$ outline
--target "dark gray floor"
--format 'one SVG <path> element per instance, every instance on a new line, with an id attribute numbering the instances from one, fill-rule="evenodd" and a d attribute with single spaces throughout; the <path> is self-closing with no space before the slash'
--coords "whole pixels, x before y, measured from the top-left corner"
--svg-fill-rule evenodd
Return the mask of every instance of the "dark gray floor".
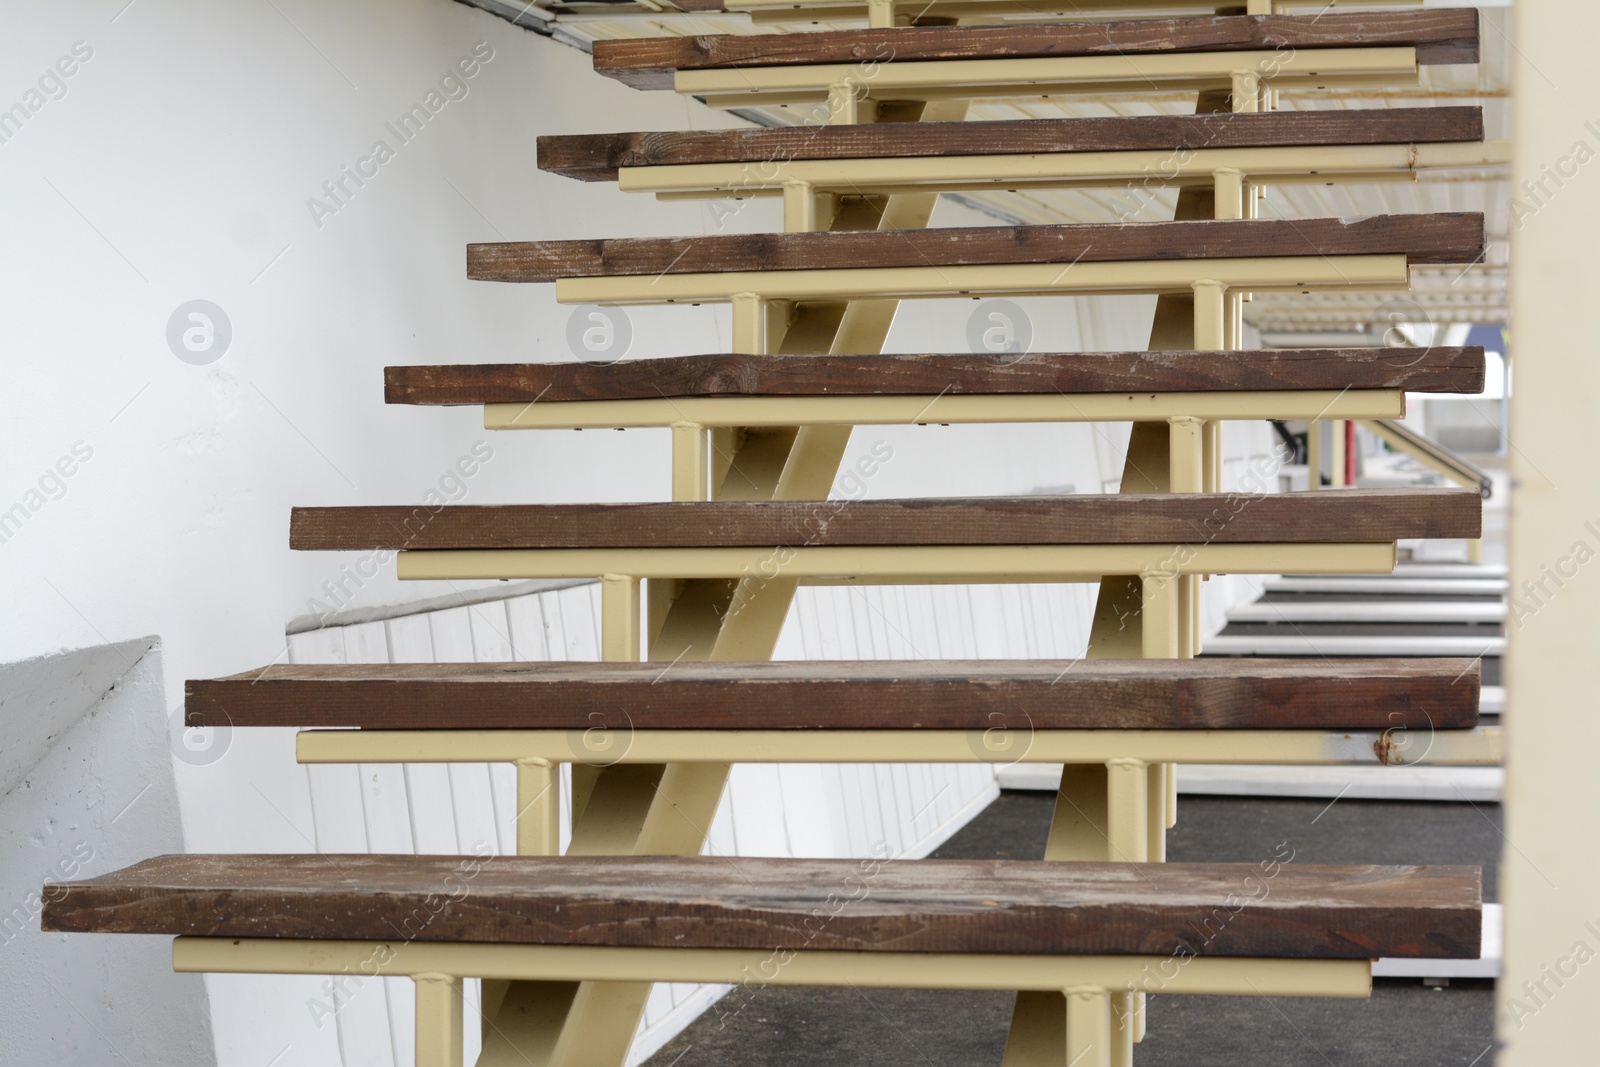
<path id="1" fill-rule="evenodd" d="M 1137 1067 L 1372 1067 L 1487 1067 L 1492 1061 L 1492 984 L 1460 982 L 1436 991 L 1413 981 L 1378 981 L 1371 1000 L 1154 996 L 1150 999 L 1149 1034 L 1135 1051 Z M 851 1063 L 932 1067 L 999 1063 L 1010 1013 L 1011 995 L 948 991 L 765 988 L 731 994 L 650 1060 L 648 1067 L 721 1067 L 738 1064 L 832 1067 Z M 1484 865 L 1486 899 L 1492 900 L 1501 839 L 1499 806 L 1437 803 L 1184 797 L 1178 827 L 1169 833 L 1169 859 L 1255 862 L 1274 856 L 1282 842 L 1293 850 L 1294 862 L 1359 863 L 1456 863 Z M 944 858 L 1041 858 L 1053 798 L 1044 793 L 1007 793 L 935 854 Z"/>

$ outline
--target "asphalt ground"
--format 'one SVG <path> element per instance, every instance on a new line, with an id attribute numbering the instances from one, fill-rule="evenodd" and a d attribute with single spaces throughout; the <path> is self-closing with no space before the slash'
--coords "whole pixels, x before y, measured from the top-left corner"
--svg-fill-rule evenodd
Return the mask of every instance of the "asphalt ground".
<path id="1" fill-rule="evenodd" d="M 1448 988 L 1428 987 L 1417 980 L 1379 979 L 1369 1000 L 1155 995 L 1149 998 L 1148 1035 L 1134 1050 L 1136 1067 L 1390 1067 L 1488 1067 L 1492 1060 L 1493 984 L 1455 980 Z M 723 1067 L 727 1065 L 964 1067 L 1001 1063 L 1013 995 L 954 991 L 766 987 L 713 1007 L 648 1061 L 649 1067 Z M 1502 840 L 1500 806 L 1488 804 L 1184 796 L 1179 803 L 1179 824 L 1168 834 L 1168 860 L 1260 862 L 1287 845 L 1297 863 L 1482 864 L 1486 900 L 1496 900 L 1496 871 Z M 1007 792 L 935 853 L 940 858 L 1041 858 L 1054 797 L 1047 793 Z"/>

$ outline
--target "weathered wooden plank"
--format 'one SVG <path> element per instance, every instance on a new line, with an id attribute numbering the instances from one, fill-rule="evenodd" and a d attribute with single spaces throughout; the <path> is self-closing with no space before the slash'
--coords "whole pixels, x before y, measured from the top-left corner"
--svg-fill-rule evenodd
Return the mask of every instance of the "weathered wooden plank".
<path id="1" fill-rule="evenodd" d="M 1002 354 L 770 355 L 719 354 L 614 362 L 393 366 L 385 368 L 385 400 L 392 404 L 451 405 L 703 397 L 908 395 L 919 396 L 1400 389 L 1410 392 L 1478 393 L 1484 386 L 1484 355 L 1482 347 L 1303 349 L 1185 352 L 1097 352 Z"/>
<path id="2" fill-rule="evenodd" d="M 186 715 L 190 726 L 354 727 L 384 729 L 588 729 L 600 723 L 632 729 L 889 729 L 984 730 L 1003 719 L 1016 729 L 1308 729 L 1471 728 L 1477 724 L 1480 686 L 1477 663 L 1463 659 L 1217 660 L 914 661 L 681 663 L 668 670 L 649 663 L 527 663 L 279 665 L 227 678 L 187 682 Z"/>
<path id="3" fill-rule="evenodd" d="M 291 517 L 290 542 L 294 549 L 328 550 L 383 549 L 638 548 L 914 545 L 1280 543 L 1390 541 L 1402 538 L 1476 538 L 1481 532 L 1481 495 L 1472 489 L 1333 490 L 1290 494 L 1144 494 L 833 501 L 766 501 L 603 504 L 295 508 Z"/>
<path id="4" fill-rule="evenodd" d="M 675 132 L 643 132 L 542 136 L 537 139 L 538 168 L 585 181 L 616 181 L 619 168 L 738 162 L 767 164 L 797 161 L 1137 151 L 1189 152 L 1202 149 L 1479 142 L 1485 137 L 1481 107 L 1440 107 L 1265 112 L 938 123 L 885 123 Z"/>
<path id="5" fill-rule="evenodd" d="M 632 38 L 595 41 L 593 49 L 594 70 L 640 89 L 671 89 L 676 70 L 922 61 L 1246 51 L 1286 51 L 1363 47 L 1415 47 L 1419 64 L 1477 63 L 1479 56 L 1478 13 L 1470 8 L 1386 12 L 1332 12 L 1313 15 L 1242 15 L 1091 22 L 836 30 L 805 33 Z"/>
<path id="6" fill-rule="evenodd" d="M 1391 214 L 1361 218 L 1300 218 L 942 228 L 919 230 L 863 231 L 483 243 L 467 245 L 468 277 L 479 280 L 546 283 L 561 278 L 860 268 L 939 267 L 984 265 L 1388 254 L 1406 255 L 1412 264 L 1467 264 L 1483 258 L 1485 233 L 1482 213 Z"/>
<path id="7" fill-rule="evenodd" d="M 724 859 L 708 857 L 497 857 L 479 861 L 427 856 L 180 855 L 159 857 L 104 876 L 46 887 L 43 929 L 224 937 L 310 938 L 826 951 L 997 953 L 1037 955 L 1126 954 L 1338 958 L 1477 958 L 1480 949 L 1481 871 L 1476 867 L 1344 866 L 1301 864 L 1146 864 L 923 860 L 915 862 L 740 858 L 735 872 Z M 829 897 L 850 900 L 820 924 L 811 916 Z"/>

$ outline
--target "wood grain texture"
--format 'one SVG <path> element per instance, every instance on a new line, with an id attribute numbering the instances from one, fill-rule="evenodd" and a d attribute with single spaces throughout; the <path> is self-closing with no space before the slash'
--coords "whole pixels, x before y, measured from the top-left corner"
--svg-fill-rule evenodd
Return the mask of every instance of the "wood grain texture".
<path id="1" fill-rule="evenodd" d="M 667 670 L 650 663 L 497 663 L 277 665 L 227 678 L 187 682 L 186 714 L 188 726 L 356 727 L 374 729 L 678 729 L 841 730 L 874 729 L 986 730 L 997 726 L 1022 731 L 1068 729 L 1457 729 L 1477 725 L 1480 686 L 1477 663 L 1459 659 L 1263 660 L 1217 658 L 1209 660 L 924 661 L 680 663 Z"/>
<path id="2" fill-rule="evenodd" d="M 1479 14 L 1470 8 L 1407 11 L 1165 18 L 1096 22 L 837 30 L 803 33 L 633 38 L 595 41 L 593 49 L 594 70 L 640 89 L 671 89 L 676 70 L 835 64 L 1209 52 L 1295 50 L 1364 47 L 1415 47 L 1419 64 L 1477 63 L 1479 56 Z"/>
<path id="3" fill-rule="evenodd" d="M 1135 494 L 844 501 L 767 501 L 610 504 L 295 508 L 291 515 L 290 547 L 306 550 L 763 547 L 1080 544 L 1302 543 L 1390 541 L 1403 538 L 1474 538 L 1480 535 L 1482 498 L 1475 489 L 1356 489 L 1284 494 Z"/>
<path id="4" fill-rule="evenodd" d="M 764 396 L 978 395 L 1172 393 L 1219 391 L 1261 391 L 1402 389 L 1411 392 L 1479 393 L 1484 383 L 1484 351 L 1481 347 L 1317 349 L 1003 354 L 769 355 L 720 354 L 629 361 L 410 366 L 385 367 L 385 399 L 390 404 L 443 405 Z"/>
<path id="5" fill-rule="evenodd" d="M 695 857 L 498 857 L 482 860 L 429 856 L 180 855 L 159 857 L 101 877 L 45 887 L 43 929 L 222 937 L 260 937 L 828 951 L 995 953 L 1035 955 L 1123 954 L 1338 958 L 1478 958 L 1481 926 L 1481 871 L 1476 867 L 1340 866 L 1271 861 L 1255 864 L 1157 864 L 923 860 L 913 862 Z M 832 913 L 824 923 L 811 916 L 825 906 Z"/>
<path id="6" fill-rule="evenodd" d="M 737 162 L 769 164 L 795 161 L 1136 151 L 1140 150 L 1185 152 L 1213 148 L 1478 142 L 1485 137 L 1481 107 L 1440 107 L 1105 117 L 1007 121 L 870 124 L 692 131 L 540 136 L 537 140 L 538 168 L 584 181 L 616 181 L 619 168 Z"/>
<path id="7" fill-rule="evenodd" d="M 1399 254 L 1414 264 L 1468 264 L 1481 260 L 1486 243 L 1482 213 L 1384 215 L 1361 218 L 1300 218 L 942 228 L 918 230 L 858 231 L 775 234 L 728 234 L 692 237 L 478 243 L 467 246 L 468 275 L 471 279 L 512 282 L 549 282 L 562 278 L 855 268 L 944 267 L 978 265 L 1189 260 L 1222 258 Z"/>

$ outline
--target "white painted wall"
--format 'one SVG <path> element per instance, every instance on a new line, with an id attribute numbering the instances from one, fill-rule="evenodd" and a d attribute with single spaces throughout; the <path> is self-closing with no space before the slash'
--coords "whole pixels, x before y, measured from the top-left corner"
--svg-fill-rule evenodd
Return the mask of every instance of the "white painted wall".
<path id="1" fill-rule="evenodd" d="M 664 432 L 485 434 L 472 411 L 384 408 L 380 372 L 385 363 L 566 358 L 566 321 L 549 288 L 466 282 L 463 247 L 469 240 L 670 234 L 775 228 L 776 206 L 754 205 L 720 222 L 705 205 L 662 203 L 537 173 L 533 138 L 546 133 L 733 125 L 738 121 L 666 94 L 640 94 L 589 72 L 587 56 L 447 0 L 203 4 L 198 0 L 15 1 L 0 10 L 0 113 L 18 103 L 25 114 L 0 127 L 0 218 L 8 248 L 0 264 L 5 413 L 0 432 L 0 663 L 158 634 L 164 652 L 159 696 L 129 714 L 162 720 L 180 705 L 182 679 L 241 671 L 285 655 L 285 625 L 321 603 L 355 609 L 461 593 L 450 584 L 350 578 L 364 561 L 286 550 L 290 505 L 413 502 L 434 489 L 458 501 L 661 500 L 668 489 Z M 196 851 L 299 851 L 329 846 L 315 817 L 321 786 L 294 764 L 288 731 L 237 731 L 216 762 L 182 761 L 142 746 L 105 750 L 73 774 L 102 783 L 130 770 L 151 780 L 174 774 L 184 847 Z M 888 441 L 896 456 L 865 489 L 868 495 L 1114 488 L 1125 427 L 863 428 L 854 447 Z M 317 979 L 212 980 L 209 997 L 219 1063 L 254 1065 L 288 1047 L 295 1063 L 341 1063 L 335 1025 L 316 1026 Z M 1039 347 L 1138 347 L 1146 339 L 1148 299 L 1027 301 Z M 725 349 L 728 317 L 717 309 L 633 311 L 634 357 Z M 197 298 L 220 305 L 231 324 L 231 346 L 209 366 L 180 361 L 165 336 L 174 309 Z M 971 302 L 927 303 L 895 326 L 889 347 L 905 351 L 961 347 Z M 105 997 L 127 1013 L 172 1008 L 172 984 L 155 952 L 114 972 Z M 422 131 L 403 145 L 387 128 L 474 53 L 479 67 Z M 359 166 L 382 138 L 393 155 L 331 215 L 307 206 L 347 166 Z M 116 828 L 126 859 L 172 848 L 180 827 L 165 823 Z M 77 1026 L 61 1011 L 19 1019 L 16 1032 L 41 1041 Z M 1244 427 L 1228 439 L 1239 459 L 1266 447 L 1265 427 Z M 935 224 L 980 224 L 990 220 L 945 203 Z M 815 648 L 860 649 L 828 635 L 819 599 Z M 185 1035 L 205 1033 L 198 999 L 183 1011 Z M 979 650 L 1013 647 L 968 621 Z M 451 472 L 478 447 L 471 478 Z"/>

